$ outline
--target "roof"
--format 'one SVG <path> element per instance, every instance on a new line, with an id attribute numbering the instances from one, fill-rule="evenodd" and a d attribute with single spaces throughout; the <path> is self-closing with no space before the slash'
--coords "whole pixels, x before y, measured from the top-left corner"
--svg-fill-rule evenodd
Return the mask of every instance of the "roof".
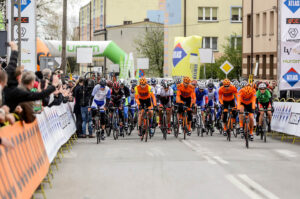
<path id="1" fill-rule="evenodd" d="M 142 24 L 147 25 L 153 25 L 162 26 L 165 24 L 155 22 L 147 21 L 140 21 L 142 22 L 137 22 L 129 24 L 123 25 L 125 24 L 119 25 L 106 27 L 107 30 L 111 29 L 126 28 L 133 28 L 135 26 L 144 25 Z M 104 32 L 103 28 L 102 30 L 96 30 L 93 32 L 97 34 L 98 33 Z"/>

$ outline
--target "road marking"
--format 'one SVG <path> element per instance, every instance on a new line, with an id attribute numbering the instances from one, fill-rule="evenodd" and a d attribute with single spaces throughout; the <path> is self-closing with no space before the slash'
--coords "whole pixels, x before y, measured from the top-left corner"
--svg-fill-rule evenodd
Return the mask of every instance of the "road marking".
<path id="1" fill-rule="evenodd" d="M 218 156 L 213 156 L 214 160 L 215 159 L 222 164 L 229 164 L 229 162 Z"/>
<path id="2" fill-rule="evenodd" d="M 203 154 L 203 158 L 207 160 L 209 162 L 207 163 L 214 164 L 214 165 L 218 163 L 216 162 L 208 156 L 204 155 Z"/>
<path id="3" fill-rule="evenodd" d="M 192 149 L 192 150 L 197 151 L 197 148 L 195 147 L 190 143 L 185 140 L 182 140 L 182 142 Z"/>
<path id="4" fill-rule="evenodd" d="M 297 154 L 295 152 L 288 150 L 282 149 L 281 149 L 274 150 L 280 154 L 289 158 L 293 158 L 297 157 Z"/>
<path id="5" fill-rule="evenodd" d="M 226 178 L 234 185 L 242 191 L 251 198 L 254 199 L 262 199 L 262 197 L 260 196 L 248 187 L 242 183 L 235 177 L 232 175 L 227 175 Z"/>
<path id="6" fill-rule="evenodd" d="M 165 153 L 159 148 L 151 148 L 150 150 L 155 154 L 158 156 L 165 156 Z"/>
<path id="7" fill-rule="evenodd" d="M 269 191 L 262 187 L 262 186 L 251 179 L 246 175 L 242 174 L 239 174 L 241 175 L 237 175 L 252 187 L 257 190 L 266 197 L 270 199 L 279 199 L 279 197 L 278 197 Z"/>

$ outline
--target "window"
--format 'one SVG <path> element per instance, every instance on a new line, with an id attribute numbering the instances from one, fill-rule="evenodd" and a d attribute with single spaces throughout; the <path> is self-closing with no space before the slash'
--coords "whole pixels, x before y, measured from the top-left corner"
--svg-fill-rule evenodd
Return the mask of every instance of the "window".
<path id="1" fill-rule="evenodd" d="M 270 79 L 274 79 L 274 55 L 270 55 Z"/>
<path id="2" fill-rule="evenodd" d="M 271 11 L 270 14 L 270 35 L 274 35 L 274 11 Z"/>
<path id="3" fill-rule="evenodd" d="M 240 7 L 232 7 L 231 10 L 231 21 L 234 22 L 242 22 L 242 8 Z"/>
<path id="4" fill-rule="evenodd" d="M 232 36 L 231 39 L 231 47 L 235 49 L 239 48 L 240 50 L 242 47 L 242 37 L 240 36 Z"/>
<path id="5" fill-rule="evenodd" d="M 218 38 L 216 37 L 203 37 L 202 46 L 202 48 L 206 48 L 213 49 L 215 51 L 219 50 L 218 49 Z"/>
<path id="6" fill-rule="evenodd" d="M 256 36 L 259 36 L 260 32 L 260 14 L 256 14 Z"/>
<path id="7" fill-rule="evenodd" d="M 263 55 L 263 60 L 262 65 L 263 69 L 262 78 L 265 79 L 266 79 L 266 55 Z"/>
<path id="8" fill-rule="evenodd" d="M 198 21 L 217 21 L 218 17 L 217 19 L 217 8 L 215 7 L 199 7 L 198 10 Z"/>
<path id="9" fill-rule="evenodd" d="M 247 15 L 247 37 L 251 37 L 251 15 Z"/>
<path id="10" fill-rule="evenodd" d="M 258 55 L 256 55 L 256 64 L 258 64 L 257 71 L 257 76 L 259 76 L 259 62 L 260 56 Z M 256 67 L 256 66 L 255 65 L 255 67 Z"/>
<path id="11" fill-rule="evenodd" d="M 263 25 L 262 23 L 263 31 L 262 33 L 264 37 L 266 35 L 267 25 L 267 18 L 266 20 L 267 16 L 266 12 L 264 12 L 263 15 Z"/>

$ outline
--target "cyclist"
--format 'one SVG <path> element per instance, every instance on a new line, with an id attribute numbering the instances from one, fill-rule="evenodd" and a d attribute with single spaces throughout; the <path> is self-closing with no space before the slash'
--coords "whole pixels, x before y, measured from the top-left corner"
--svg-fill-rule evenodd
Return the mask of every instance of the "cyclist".
<path id="1" fill-rule="evenodd" d="M 97 113 L 97 106 L 100 110 L 100 115 L 101 133 L 101 139 L 104 140 L 105 138 L 104 134 L 106 118 L 105 113 L 106 110 L 111 97 L 111 90 L 106 85 L 106 79 L 104 78 L 102 78 L 99 83 L 94 88 L 92 92 L 92 97 L 93 95 L 91 102 L 92 114 L 93 118 Z"/>
<path id="2" fill-rule="evenodd" d="M 158 106 L 160 107 L 159 110 L 160 126 L 162 123 L 162 107 L 166 107 L 167 108 L 166 112 L 167 112 L 168 133 L 169 135 L 171 132 L 171 110 L 173 93 L 173 89 L 171 88 L 170 87 L 166 81 L 162 80 L 161 84 L 161 88 L 159 89 L 156 98 L 157 96 L 157 103 L 161 104 Z"/>
<path id="3" fill-rule="evenodd" d="M 155 78 L 151 78 L 151 85 L 153 89 L 153 90 L 155 97 L 157 93 L 160 88 L 160 86 L 158 84 L 158 80 Z"/>
<path id="4" fill-rule="evenodd" d="M 124 79 L 120 79 L 119 81 L 120 87 L 123 92 L 125 95 L 125 103 L 123 104 L 124 106 L 124 114 L 125 124 L 124 126 L 126 131 L 128 128 L 128 107 L 130 104 L 129 102 L 131 101 L 130 98 L 131 100 L 130 96 L 130 92 L 129 88 L 125 85 L 125 81 Z"/>
<path id="5" fill-rule="evenodd" d="M 118 110 L 120 122 L 120 135 L 123 136 L 123 110 L 123 106 L 125 102 L 125 95 L 120 87 L 119 83 L 114 81 L 113 86 L 111 93 L 111 99 L 109 105 L 110 113 L 111 115 L 113 111 L 110 109 L 113 107 L 118 107 Z"/>
<path id="6" fill-rule="evenodd" d="M 240 90 L 238 94 L 237 102 L 238 106 L 238 110 L 240 111 L 239 117 L 240 129 L 240 134 L 241 132 L 243 138 L 244 133 L 243 124 L 244 114 L 243 116 L 244 111 L 246 111 L 250 113 L 249 115 L 250 119 L 250 140 L 253 141 L 253 134 L 254 120 L 254 116 L 253 114 L 255 109 L 256 101 L 256 92 L 254 88 L 249 85 L 247 85 L 247 86 Z"/>
<path id="7" fill-rule="evenodd" d="M 179 105 L 178 114 L 178 118 L 180 118 L 180 124 L 182 121 L 182 115 L 184 111 L 184 104 L 187 108 L 188 106 L 187 114 L 188 112 L 188 119 L 187 117 L 188 123 L 188 131 L 187 135 L 189 136 L 191 135 L 191 131 L 192 113 L 191 108 L 193 107 L 196 101 L 195 90 L 195 89 L 191 84 L 190 85 L 191 81 L 189 77 L 184 77 L 183 82 L 183 83 L 178 86 L 177 91 L 176 101 Z"/>
<path id="8" fill-rule="evenodd" d="M 229 79 L 225 79 L 223 82 L 223 86 L 219 88 L 219 101 L 222 107 L 223 111 L 223 118 L 224 132 L 224 136 L 228 135 L 227 134 L 227 129 L 226 125 L 227 121 L 227 114 L 229 106 L 233 109 L 232 112 L 233 115 L 231 120 L 233 125 L 234 123 L 235 125 L 237 113 L 236 110 L 236 104 L 235 100 L 237 96 L 237 91 L 236 87 L 232 85 Z"/>
<path id="9" fill-rule="evenodd" d="M 244 80 L 240 83 L 240 89 L 241 89 L 248 85 L 248 82 Z"/>
<path id="10" fill-rule="evenodd" d="M 258 133 L 262 131 L 262 125 L 264 114 L 264 110 L 268 110 L 267 114 L 268 116 L 269 123 L 268 124 L 268 132 L 270 132 L 270 127 L 272 116 L 272 111 L 271 113 L 272 107 L 272 99 L 271 92 L 267 89 L 267 85 L 264 83 L 260 83 L 258 87 L 258 89 L 256 93 L 257 102 L 257 106 L 260 112 L 258 113 L 257 117 L 259 118 Z"/>
<path id="11" fill-rule="evenodd" d="M 142 109 L 147 108 L 152 109 L 154 105 L 154 109 L 156 109 L 157 103 L 156 104 L 156 99 L 154 95 L 153 90 L 147 83 L 147 82 L 146 78 L 142 77 L 139 82 L 140 85 L 136 86 L 135 89 L 135 96 L 136 102 L 139 107 L 139 112 L 138 123 L 140 131 L 139 132 L 139 136 L 142 136 L 141 132 L 142 118 L 143 113 Z M 153 116 L 153 112 L 151 109 L 149 112 L 149 116 L 150 120 L 153 120 L 151 119 Z M 151 121 L 148 122 L 152 124 L 152 121 Z"/>
<path id="12" fill-rule="evenodd" d="M 137 107 L 136 101 L 135 98 L 135 86 L 136 88 L 137 84 L 135 84 L 135 81 L 131 83 L 130 96 L 130 101 L 129 105 L 130 111 L 129 113 L 133 116 L 131 117 L 134 117 L 135 110 Z"/>
<path id="13" fill-rule="evenodd" d="M 179 84 L 180 86 L 181 82 L 181 78 L 180 80 L 179 78 L 175 80 L 175 82 L 171 87 L 173 91 L 174 95 L 173 96 L 173 103 L 177 102 L 176 101 L 177 88 Z"/>
<path id="14" fill-rule="evenodd" d="M 193 87 L 194 86 L 196 89 L 198 85 L 197 80 L 193 80 L 191 83 Z"/>
<path id="15" fill-rule="evenodd" d="M 238 92 L 240 89 L 239 85 L 239 81 L 238 80 L 234 80 L 236 81 L 233 81 L 233 84 L 236 88 Z"/>
<path id="16" fill-rule="evenodd" d="M 208 83 L 207 87 L 207 91 L 205 97 L 205 102 L 206 106 L 211 108 L 212 120 L 213 122 L 215 119 L 215 108 L 217 108 L 218 100 L 218 96 L 217 91 L 213 88 L 215 87 L 213 83 Z M 213 133 L 214 132 L 214 128 L 212 128 Z"/>
<path id="17" fill-rule="evenodd" d="M 195 89 L 196 103 L 197 107 L 200 107 L 201 109 L 202 120 L 203 122 L 205 121 L 205 117 L 204 113 L 205 109 L 205 96 L 207 96 L 208 92 L 205 88 L 206 88 L 205 83 L 199 83 L 199 84 L 198 88 Z M 204 128 L 203 131 L 206 131 Z"/>

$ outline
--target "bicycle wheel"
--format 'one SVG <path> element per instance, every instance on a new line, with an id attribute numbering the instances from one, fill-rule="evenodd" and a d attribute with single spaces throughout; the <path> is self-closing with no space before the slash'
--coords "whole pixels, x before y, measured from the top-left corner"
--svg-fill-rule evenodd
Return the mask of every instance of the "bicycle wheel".
<path id="1" fill-rule="evenodd" d="M 149 119 L 147 118 L 146 124 L 145 135 L 145 141 L 146 143 L 148 139 L 148 135 L 150 131 L 149 123 Z"/>
<path id="2" fill-rule="evenodd" d="M 209 127 L 211 137 L 213 134 L 213 126 L 212 117 L 210 113 L 209 115 Z"/>
<path id="3" fill-rule="evenodd" d="M 117 140 L 119 135 L 119 131 L 117 118 L 114 112 L 113 119 L 113 134 L 114 140 Z"/>
<path id="4" fill-rule="evenodd" d="M 237 129 L 235 128 L 233 128 L 232 132 L 235 138 L 237 138 Z"/>
<path id="5" fill-rule="evenodd" d="M 166 117 L 166 112 L 164 112 L 163 119 L 163 124 L 161 125 L 163 125 L 162 129 L 163 137 L 166 141 L 167 137 L 167 132 Z"/>
<path id="6" fill-rule="evenodd" d="M 263 136 L 264 142 L 266 142 L 267 130 L 267 124 L 268 126 L 267 118 L 265 118 L 264 122 L 264 126 L 263 130 L 264 128 L 263 132 Z"/>
<path id="7" fill-rule="evenodd" d="M 227 123 L 227 132 L 226 130 L 227 134 L 227 140 L 230 141 L 231 141 L 231 129 L 230 131 L 231 125 L 231 116 L 229 116 L 229 121 Z"/>
<path id="8" fill-rule="evenodd" d="M 244 130 L 245 128 L 245 137 L 244 135 L 245 139 L 246 148 L 249 148 L 249 139 L 248 128 L 248 124 L 246 123 Z"/>

